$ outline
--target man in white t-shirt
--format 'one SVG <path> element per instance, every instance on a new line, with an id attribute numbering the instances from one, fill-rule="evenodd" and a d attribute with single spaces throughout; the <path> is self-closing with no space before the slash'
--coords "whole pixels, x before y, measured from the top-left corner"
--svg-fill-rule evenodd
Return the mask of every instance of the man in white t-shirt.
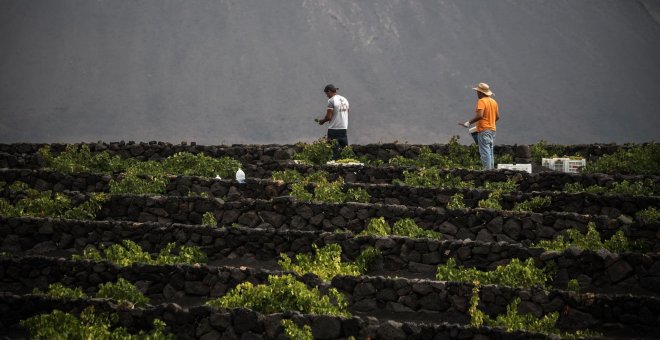
<path id="1" fill-rule="evenodd" d="M 348 100 L 344 97 L 337 94 L 338 88 L 331 84 L 328 84 L 324 89 L 325 94 L 329 98 L 327 104 L 326 114 L 324 118 L 318 121 L 320 126 L 326 122 L 330 122 L 328 127 L 327 140 L 336 140 L 337 142 L 333 148 L 333 159 L 338 159 L 341 151 L 344 147 L 348 145 L 347 131 L 348 123 L 348 116 L 350 109 Z"/>

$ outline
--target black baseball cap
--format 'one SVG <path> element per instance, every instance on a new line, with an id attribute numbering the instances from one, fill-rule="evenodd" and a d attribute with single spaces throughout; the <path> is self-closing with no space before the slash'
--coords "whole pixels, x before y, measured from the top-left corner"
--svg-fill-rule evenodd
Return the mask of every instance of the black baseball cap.
<path id="1" fill-rule="evenodd" d="M 339 89 L 337 88 L 332 84 L 329 84 L 325 86 L 324 91 L 325 92 L 335 92 Z"/>

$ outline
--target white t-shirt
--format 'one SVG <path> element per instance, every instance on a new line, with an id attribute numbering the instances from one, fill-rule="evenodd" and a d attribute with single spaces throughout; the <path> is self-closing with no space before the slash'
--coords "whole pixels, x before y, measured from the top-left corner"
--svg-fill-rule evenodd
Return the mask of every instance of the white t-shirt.
<path id="1" fill-rule="evenodd" d="M 328 100 L 327 108 L 333 109 L 333 115 L 329 125 L 327 129 L 347 129 L 348 125 L 348 120 L 349 104 L 348 100 L 344 97 L 337 94 Z"/>

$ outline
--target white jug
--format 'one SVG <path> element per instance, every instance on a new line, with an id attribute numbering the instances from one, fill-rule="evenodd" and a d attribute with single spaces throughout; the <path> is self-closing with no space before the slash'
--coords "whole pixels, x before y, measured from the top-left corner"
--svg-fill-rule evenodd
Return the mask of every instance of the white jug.
<path id="1" fill-rule="evenodd" d="M 245 174 L 243 170 L 239 168 L 236 173 L 236 180 L 240 183 L 244 183 L 245 181 Z"/>

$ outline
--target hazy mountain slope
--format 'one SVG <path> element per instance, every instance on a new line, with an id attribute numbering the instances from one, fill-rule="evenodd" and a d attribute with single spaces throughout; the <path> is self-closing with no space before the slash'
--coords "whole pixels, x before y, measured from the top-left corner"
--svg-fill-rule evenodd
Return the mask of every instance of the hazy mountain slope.
<path id="1" fill-rule="evenodd" d="M 564 143 L 657 140 L 660 111 L 657 96 L 660 73 L 660 26 L 649 12 L 658 7 L 658 1 L 609 0 L 392 0 L 367 1 L 327 0 L 206 0 L 186 1 L 164 0 L 79 0 L 0 0 L 0 142 L 26 141 L 137 140 L 196 141 L 207 144 L 232 143 L 280 143 L 314 139 L 326 131 L 312 120 L 322 114 L 325 98 L 321 90 L 325 84 L 332 81 L 351 102 L 350 143 L 362 143 L 397 140 L 422 143 L 446 142 L 450 135 L 466 133 L 455 123 L 466 120 L 472 113 L 476 99 L 471 87 L 481 81 L 490 83 L 500 103 L 503 118 L 498 127 L 497 143 L 530 143 L 540 139 Z"/>

